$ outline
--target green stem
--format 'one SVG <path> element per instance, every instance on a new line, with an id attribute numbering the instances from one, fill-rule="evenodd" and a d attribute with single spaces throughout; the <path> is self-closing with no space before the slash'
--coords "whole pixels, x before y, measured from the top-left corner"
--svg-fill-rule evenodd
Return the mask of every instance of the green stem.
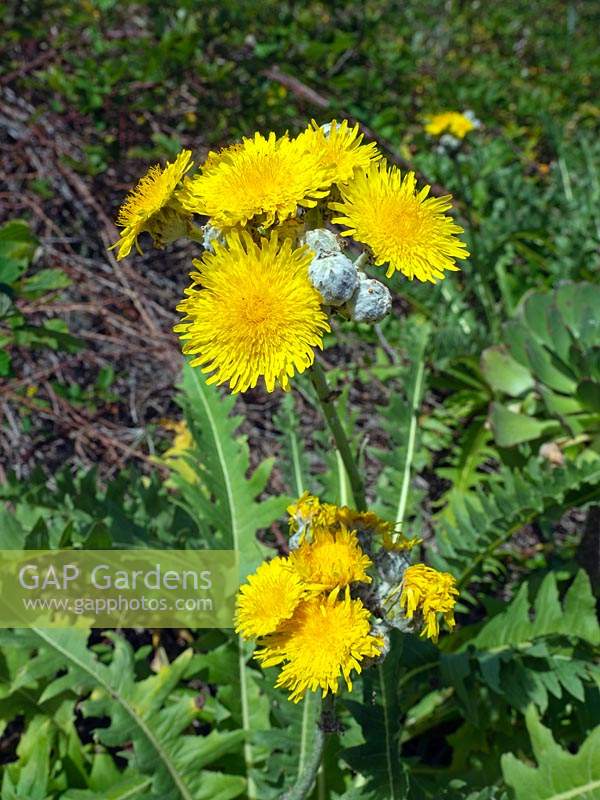
<path id="1" fill-rule="evenodd" d="M 418 412 L 420 407 L 424 373 L 424 361 L 421 356 L 417 369 L 411 406 L 411 415 L 407 448 L 401 491 L 396 516 L 396 524 L 398 531 L 402 531 L 410 483 L 412 461 L 413 461 L 416 438 Z M 397 538 L 398 534 L 394 534 L 394 538 Z"/>
<path id="2" fill-rule="evenodd" d="M 320 364 L 315 362 L 310 372 L 311 379 L 324 415 L 347 473 L 353 495 L 356 508 L 361 511 L 367 511 L 364 485 L 346 433 L 344 429 L 332 399 L 332 393 L 327 381 L 325 373 Z"/>
<path id="3" fill-rule="evenodd" d="M 240 678 L 240 696 L 242 719 L 242 726 L 246 737 L 244 742 L 243 749 L 247 780 L 247 794 L 248 800 L 256 800 L 257 796 L 255 783 L 251 773 L 253 769 L 253 749 L 249 738 L 251 734 L 250 711 L 247 685 L 246 664 L 246 659 L 243 639 L 240 635 L 238 638 L 238 663 Z"/>
<path id="4" fill-rule="evenodd" d="M 331 721 L 333 695 L 329 695 L 323 700 L 321 717 L 314 732 L 313 747 L 310 753 L 299 767 L 298 777 L 293 787 L 282 796 L 282 800 L 305 800 L 313 789 L 321 764 L 326 737 L 325 729 Z"/>

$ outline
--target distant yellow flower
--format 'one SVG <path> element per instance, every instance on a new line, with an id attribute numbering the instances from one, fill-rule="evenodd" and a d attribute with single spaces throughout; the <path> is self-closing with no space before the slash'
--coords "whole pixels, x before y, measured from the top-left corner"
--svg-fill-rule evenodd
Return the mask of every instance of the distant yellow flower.
<path id="1" fill-rule="evenodd" d="M 359 599 L 352 600 L 347 593 L 343 600 L 337 600 L 335 592 L 326 599 L 317 598 L 302 602 L 288 621 L 284 622 L 279 631 L 263 641 L 263 647 L 255 652 L 255 656 L 263 668 L 284 664 L 275 685 L 290 690 L 289 699 L 296 703 L 300 701 L 307 690 L 317 691 L 321 687 L 323 694 L 339 692 L 339 678 L 344 677 L 350 691 L 352 687 L 351 675 L 352 671 L 360 672 L 362 659 L 377 657 L 383 648 L 383 639 L 371 634 L 370 614 Z"/>
<path id="2" fill-rule="evenodd" d="M 314 207 L 320 198 L 326 195 L 331 182 L 329 172 L 321 163 L 318 154 L 307 151 L 305 143 L 299 139 L 291 139 L 286 135 L 278 139 L 273 132 L 266 138 L 257 132 L 252 139 L 244 138 L 242 143 L 210 156 L 200 174 L 185 182 L 184 189 L 178 195 L 183 206 L 190 212 L 208 215 L 218 228 L 225 229 L 245 224 L 254 218 L 266 228 L 295 214 L 298 206 Z"/>
<path id="3" fill-rule="evenodd" d="M 454 608 L 458 591 L 454 577 L 448 573 L 440 572 L 423 564 L 417 564 L 407 568 L 404 574 L 400 602 L 408 619 L 412 619 L 416 614 L 422 618 L 423 628 L 421 635 L 436 641 L 439 634 L 438 614 L 442 613 L 447 625 L 451 630 L 454 626 Z"/>
<path id="4" fill-rule="evenodd" d="M 335 119 L 327 127 L 327 132 L 312 119 L 311 124 L 298 138 L 303 141 L 309 150 L 318 156 L 321 164 L 331 172 L 331 181 L 337 184 L 344 183 L 353 177 L 356 171 L 367 169 L 369 165 L 381 159 L 381 155 L 377 151 L 375 143 L 365 145 L 361 144 L 364 136 L 360 131 L 358 123 L 350 128 L 346 119 L 338 125 Z"/>
<path id="5" fill-rule="evenodd" d="M 458 112 L 442 112 L 427 118 L 425 129 L 426 132 L 434 136 L 439 136 L 445 133 L 449 133 L 457 138 L 462 139 L 468 133 L 475 128 L 474 122 L 465 115 Z"/>
<path id="6" fill-rule="evenodd" d="M 162 454 L 162 461 L 167 463 L 170 468 L 178 473 L 189 483 L 195 483 L 198 479 L 197 473 L 184 456 L 193 446 L 194 442 L 192 434 L 185 419 L 177 421 L 165 420 L 162 423 L 163 427 L 174 432 L 174 437 L 171 446 Z"/>
<path id="7" fill-rule="evenodd" d="M 387 276 L 391 277 L 398 270 L 408 277 L 433 282 L 444 277 L 444 270 L 458 271 L 454 258 L 466 258 L 469 254 L 464 244 L 455 235 L 464 232 L 446 213 L 451 207 L 451 197 L 427 198 L 430 189 L 427 185 L 417 193 L 414 173 L 410 172 L 403 177 L 396 167 L 387 168 L 383 165 L 376 165 L 366 172 L 360 174 L 348 185 L 341 187 L 343 202 L 329 205 L 340 214 L 331 221 L 349 227 L 342 234 L 368 245 L 372 250 L 376 265 L 388 264 Z"/>
<path id="8" fill-rule="evenodd" d="M 289 559 L 290 565 L 310 589 L 319 591 L 330 590 L 336 587 L 344 587 L 354 582 L 371 583 L 371 577 L 365 572 L 372 564 L 371 560 L 361 549 L 356 534 L 343 527 L 334 532 L 327 528 L 314 530 L 312 541 L 305 540 L 297 550 L 291 552 Z"/>
<path id="9" fill-rule="evenodd" d="M 119 260 L 129 255 L 134 244 L 141 254 L 137 240 L 143 231 L 150 232 L 159 246 L 185 233 L 185 218 L 174 199 L 174 191 L 184 175 L 191 167 L 191 151 L 183 150 L 172 164 L 168 163 L 163 169 L 158 165 L 152 166 L 128 195 L 118 212 L 117 224 L 123 228 L 119 240 L 112 247 L 118 247 L 117 258 Z M 165 235 L 173 232 L 173 236 Z"/>
<path id="10" fill-rule="evenodd" d="M 284 621 L 290 619 L 306 592 L 299 577 L 290 567 L 286 559 L 278 557 L 260 565 L 255 573 L 248 577 L 248 582 L 240 587 L 236 605 L 236 631 L 246 638 L 253 638 L 273 633 Z"/>
<path id="11" fill-rule="evenodd" d="M 177 457 L 191 448 L 193 444 L 193 437 L 185 419 L 176 421 L 166 420 L 162 423 L 165 429 L 173 431 L 175 433 L 171 447 L 163 454 L 163 458 L 173 457 Z"/>
<path id="12" fill-rule="evenodd" d="M 309 283 L 308 268 L 313 254 L 305 247 L 293 249 L 289 239 L 280 244 L 276 234 L 256 244 L 246 232 L 229 234 L 224 246 L 215 240 L 213 253 L 205 252 L 202 259 L 193 262 L 199 271 L 191 274 L 193 285 L 185 291 L 187 297 L 176 308 L 187 316 L 174 328 L 184 343 L 183 353 L 194 356 L 191 365 L 213 373 L 207 383 L 229 383 L 232 393 L 242 392 L 255 387 L 262 376 L 269 393 L 279 384 L 283 389 L 289 388 L 289 380 L 296 372 L 301 373 L 314 362 L 314 347 L 322 348 L 323 333 L 330 329 L 317 292 Z"/>

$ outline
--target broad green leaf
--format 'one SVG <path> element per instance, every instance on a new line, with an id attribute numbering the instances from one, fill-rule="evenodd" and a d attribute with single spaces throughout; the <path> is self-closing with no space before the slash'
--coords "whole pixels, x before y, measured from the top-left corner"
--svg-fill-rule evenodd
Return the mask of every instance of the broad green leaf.
<path id="1" fill-rule="evenodd" d="M 576 754 L 570 753 L 557 744 L 550 730 L 542 725 L 535 710 L 532 706 L 526 713 L 526 721 L 536 765 L 527 764 L 510 753 L 502 756 L 502 769 L 505 781 L 514 791 L 516 800 L 600 800 L 600 726 L 596 727 L 581 744 Z"/>
<path id="2" fill-rule="evenodd" d="M 504 346 L 493 346 L 485 350 L 481 357 L 481 369 L 487 381 L 494 390 L 502 391 L 512 397 L 516 397 L 533 388 L 535 383 L 529 370 L 509 355 Z"/>
<path id="3" fill-rule="evenodd" d="M 498 401 L 491 404 L 489 420 L 498 447 L 511 447 L 524 442 L 537 439 L 544 435 L 552 435 L 560 430 L 560 423 L 551 420 L 543 421 L 512 411 Z"/>

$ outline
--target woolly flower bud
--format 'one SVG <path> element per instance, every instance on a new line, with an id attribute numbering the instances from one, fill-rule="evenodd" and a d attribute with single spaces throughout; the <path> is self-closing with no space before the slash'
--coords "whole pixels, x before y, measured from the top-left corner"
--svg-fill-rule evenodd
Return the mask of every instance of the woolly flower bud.
<path id="1" fill-rule="evenodd" d="M 336 253 L 322 257 L 316 257 L 312 262 L 309 268 L 309 278 L 312 285 L 321 294 L 324 304 L 332 306 L 341 306 L 351 298 L 358 286 L 359 282 L 358 272 L 352 261 L 340 253 Z"/>
<path id="2" fill-rule="evenodd" d="M 203 239 L 202 243 L 204 248 L 210 252 L 214 252 L 213 241 L 217 241 L 221 243 L 225 243 L 225 238 L 220 230 L 210 223 L 206 223 L 202 229 L 203 235 Z"/>
<path id="3" fill-rule="evenodd" d="M 329 136 L 330 133 L 333 126 L 333 122 L 327 122 L 329 123 L 325 123 L 320 126 L 321 130 L 324 132 L 325 136 Z M 341 123 L 336 123 L 336 130 L 339 130 L 341 126 Z"/>
<path id="4" fill-rule="evenodd" d="M 307 244 L 310 249 L 314 251 L 317 257 L 320 257 L 337 253 L 341 250 L 339 242 L 335 234 L 327 229 L 315 229 L 307 231 L 303 238 L 303 242 Z"/>
<path id="5" fill-rule="evenodd" d="M 359 285 L 346 307 L 348 313 L 352 320 L 359 322 L 375 323 L 381 320 L 390 312 L 392 304 L 391 294 L 385 285 L 376 280 L 368 278 L 364 273 L 359 273 Z"/>

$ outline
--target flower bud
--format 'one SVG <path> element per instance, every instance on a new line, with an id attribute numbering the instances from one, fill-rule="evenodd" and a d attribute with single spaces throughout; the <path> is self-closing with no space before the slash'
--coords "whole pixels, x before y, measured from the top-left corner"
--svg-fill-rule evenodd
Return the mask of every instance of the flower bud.
<path id="1" fill-rule="evenodd" d="M 321 295 L 324 304 L 334 306 L 341 306 L 351 298 L 358 286 L 359 282 L 358 272 L 352 261 L 340 253 L 335 253 L 330 255 L 315 258 L 309 268 L 309 278 L 312 284 Z"/>
<path id="2" fill-rule="evenodd" d="M 217 241 L 223 244 L 225 243 L 225 238 L 220 230 L 210 223 L 206 223 L 202 228 L 203 236 L 202 244 L 205 249 L 210 252 L 214 252 L 213 241 Z"/>
<path id="3" fill-rule="evenodd" d="M 376 280 L 368 278 L 364 273 L 359 273 L 360 282 L 354 294 L 347 304 L 346 308 L 350 318 L 357 322 L 375 323 L 381 320 L 390 312 L 392 304 L 391 294 L 385 285 Z"/>
<path id="4" fill-rule="evenodd" d="M 332 232 L 324 228 L 311 230 L 304 235 L 303 240 L 315 253 L 317 257 L 339 253 L 341 249 L 336 235 Z"/>

